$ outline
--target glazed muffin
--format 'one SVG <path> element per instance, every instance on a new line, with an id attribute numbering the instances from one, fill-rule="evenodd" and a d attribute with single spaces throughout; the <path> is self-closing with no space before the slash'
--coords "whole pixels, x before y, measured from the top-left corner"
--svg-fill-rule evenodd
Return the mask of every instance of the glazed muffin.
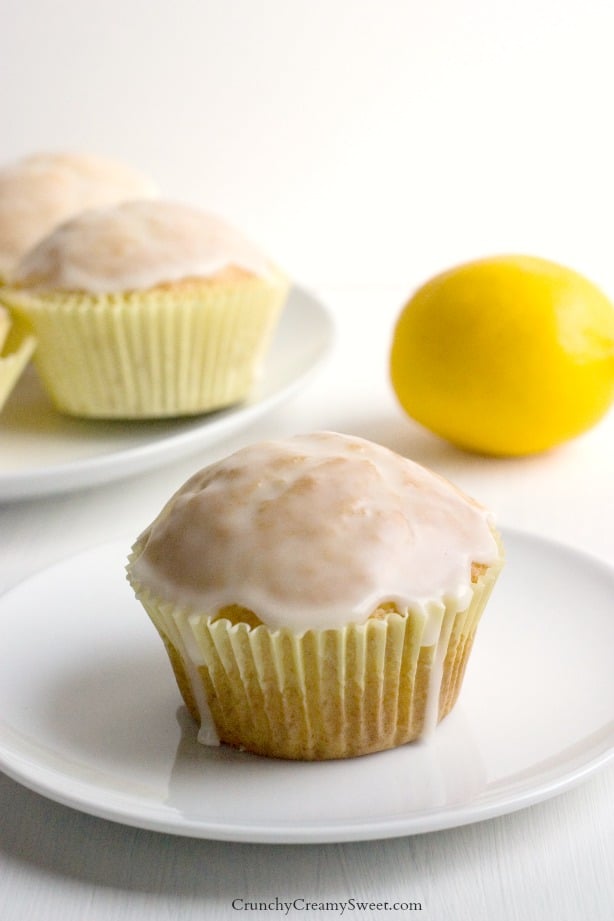
<path id="1" fill-rule="evenodd" d="M 199 740 L 212 744 L 221 742 L 265 756 L 305 760 L 352 757 L 403 745 L 428 733 L 451 709 L 457 699 L 479 619 L 503 563 L 500 542 L 488 511 L 438 475 L 374 443 L 355 437 L 324 432 L 251 445 L 196 473 L 176 493 L 133 545 L 127 568 L 128 579 L 163 640 L 184 702 L 200 727 Z"/>
<path id="2" fill-rule="evenodd" d="M 0 168 L 0 284 L 7 282 L 22 256 L 58 225 L 87 209 L 112 205 L 130 199 L 151 197 L 155 192 L 155 187 L 147 177 L 126 165 L 104 157 L 72 153 L 42 153 L 29 156 Z"/>
<path id="3" fill-rule="evenodd" d="M 14 284 L 4 295 L 10 306 L 29 322 L 39 342 L 35 361 L 41 378 L 59 411 L 78 416 L 135 419 L 190 415 L 225 407 L 246 399 L 252 387 L 289 289 L 287 279 L 252 243 L 219 218 L 183 204 L 143 200 L 87 212 L 57 228 L 25 256 L 14 273 Z"/>
<path id="4" fill-rule="evenodd" d="M 0 410 L 1 410 L 29 361 L 35 349 L 35 339 L 19 321 L 12 320 L 8 312 L 0 305 Z"/>

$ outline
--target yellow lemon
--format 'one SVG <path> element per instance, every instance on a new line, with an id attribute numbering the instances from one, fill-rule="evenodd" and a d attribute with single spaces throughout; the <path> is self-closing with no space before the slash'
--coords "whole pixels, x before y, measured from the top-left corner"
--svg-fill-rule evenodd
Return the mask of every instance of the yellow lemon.
<path id="1" fill-rule="evenodd" d="M 583 276 L 562 266 L 539 258 L 513 255 L 482 259 L 454 268 L 430 280 L 416 292 L 402 310 L 395 327 L 390 358 L 391 382 L 404 411 L 425 427 L 465 449 L 493 455 L 521 455 L 544 451 L 587 430 L 604 415 L 614 399 L 614 307 L 602 292 Z"/>

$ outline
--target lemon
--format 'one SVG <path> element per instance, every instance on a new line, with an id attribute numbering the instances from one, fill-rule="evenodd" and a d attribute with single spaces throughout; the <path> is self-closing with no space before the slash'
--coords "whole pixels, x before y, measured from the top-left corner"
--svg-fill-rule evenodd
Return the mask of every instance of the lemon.
<path id="1" fill-rule="evenodd" d="M 544 451 L 586 431 L 604 415 L 614 399 L 614 306 L 596 286 L 573 270 L 539 258 L 513 255 L 482 259 L 456 267 L 427 281 L 411 298 L 401 312 L 394 330 L 390 359 L 391 383 L 403 408 L 414 420 L 464 449 L 492 455 L 524 455 Z"/>

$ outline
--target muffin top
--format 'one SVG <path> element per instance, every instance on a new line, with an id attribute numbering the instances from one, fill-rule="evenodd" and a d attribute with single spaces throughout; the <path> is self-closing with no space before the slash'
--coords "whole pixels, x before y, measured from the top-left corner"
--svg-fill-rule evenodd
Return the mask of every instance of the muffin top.
<path id="1" fill-rule="evenodd" d="M 86 209 L 111 205 L 128 199 L 149 197 L 156 191 L 150 180 L 130 167 L 106 158 L 86 154 L 50 153 L 32 155 L 0 169 L 0 276 L 8 279 L 19 261 L 26 252 L 58 225 Z"/>
<path id="2" fill-rule="evenodd" d="M 40 291 L 83 291 L 97 294 L 149 289 L 157 286 L 196 279 L 211 279 L 232 267 L 257 276 L 270 276 L 273 266 L 260 251 L 237 231 L 219 218 L 186 205 L 161 200 L 128 202 L 109 208 L 86 212 L 60 226 L 28 253 L 17 268 L 14 279 L 17 284 Z"/>
<path id="3" fill-rule="evenodd" d="M 284 627 L 297 631 L 363 622 L 381 605 L 391 601 L 400 610 L 422 610 L 426 616 L 434 605 L 445 603 L 460 612 L 471 598 L 472 566 L 489 566 L 499 560 L 499 550 L 488 511 L 440 476 L 383 447 L 360 438 L 328 432 L 321 432 L 251 445 L 198 472 L 179 489 L 136 542 L 129 570 L 131 581 L 164 601 L 212 614 L 233 603 L 248 609 L 271 628 Z"/>

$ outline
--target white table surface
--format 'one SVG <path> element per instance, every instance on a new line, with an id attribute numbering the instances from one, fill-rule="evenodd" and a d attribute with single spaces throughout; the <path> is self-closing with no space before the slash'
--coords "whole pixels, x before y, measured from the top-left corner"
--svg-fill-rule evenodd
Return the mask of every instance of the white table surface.
<path id="1" fill-rule="evenodd" d="M 47 800 L 0 774 L 0 917 L 5 921 L 155 921 L 172 918 L 217 921 L 240 917 L 262 919 L 284 916 L 283 912 L 232 909 L 233 898 L 252 902 L 295 899 L 323 902 L 349 899 L 421 902 L 421 912 L 346 911 L 348 918 L 420 917 L 434 921 L 610 921 L 614 916 L 614 763 L 610 765 L 563 795 L 506 816 L 446 831 L 380 841 L 318 845 L 266 845 L 195 840 L 131 828 L 83 814 Z M 332 355 L 303 391 L 250 428 L 200 454 L 149 473 L 90 490 L 0 506 L 0 588 L 2 592 L 55 561 L 109 540 L 137 534 L 171 493 L 193 470 L 251 441 L 321 428 L 350 432 L 379 441 L 443 473 L 492 508 L 500 523 L 561 540 L 614 564 L 614 476 L 614 412 L 587 435 L 546 456 L 513 460 L 484 459 L 464 454 L 417 427 L 401 413 L 387 381 L 387 354 L 393 321 L 406 292 L 395 288 L 343 288 L 318 291 L 336 317 L 338 336 Z M 287 917 L 332 918 L 340 915 L 330 911 L 300 911 L 297 906 Z"/>

